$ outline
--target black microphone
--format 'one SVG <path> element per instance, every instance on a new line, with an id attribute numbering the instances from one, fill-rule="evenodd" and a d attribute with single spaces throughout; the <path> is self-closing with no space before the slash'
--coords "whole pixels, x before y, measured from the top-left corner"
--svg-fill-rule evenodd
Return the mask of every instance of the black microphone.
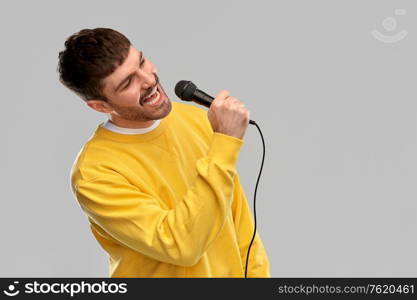
<path id="1" fill-rule="evenodd" d="M 211 104 L 214 99 L 213 97 L 198 89 L 194 83 L 190 81 L 182 80 L 176 84 L 175 89 L 175 94 L 181 99 L 185 101 L 192 101 L 209 108 Z M 254 121 L 249 119 L 249 123 L 254 125 L 257 123 Z"/>

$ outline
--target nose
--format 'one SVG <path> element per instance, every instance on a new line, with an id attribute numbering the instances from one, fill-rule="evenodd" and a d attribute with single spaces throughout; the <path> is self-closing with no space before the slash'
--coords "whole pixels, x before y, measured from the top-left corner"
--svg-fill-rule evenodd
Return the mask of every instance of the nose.
<path id="1" fill-rule="evenodd" d="M 142 70 L 138 70 L 140 78 L 142 78 L 142 87 L 144 88 L 148 88 L 153 87 L 156 83 L 156 79 L 154 73 L 154 72 Z"/>

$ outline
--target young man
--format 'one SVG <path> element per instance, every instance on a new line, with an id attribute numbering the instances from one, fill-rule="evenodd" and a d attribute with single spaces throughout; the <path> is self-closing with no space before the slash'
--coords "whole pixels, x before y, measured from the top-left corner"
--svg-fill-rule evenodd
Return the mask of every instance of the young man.
<path id="1" fill-rule="evenodd" d="M 239 100 L 222 90 L 216 97 L 208 111 L 183 103 L 170 101 L 160 83 L 154 65 L 142 52 L 137 50 L 123 34 L 107 28 L 83 29 L 65 41 L 65 49 L 59 53 L 58 72 L 62 83 L 81 97 L 90 108 L 108 115 L 108 120 L 98 125 L 94 133 L 79 152 L 71 170 L 71 186 L 75 197 L 88 218 L 91 230 L 100 245 L 109 254 L 109 276 L 114 277 L 244 277 L 247 252 L 253 233 L 253 222 L 249 207 L 236 170 L 237 159 L 249 121 L 249 112 Z M 248 277 L 270 277 L 268 258 L 258 233 L 251 248 L 248 267 Z"/>

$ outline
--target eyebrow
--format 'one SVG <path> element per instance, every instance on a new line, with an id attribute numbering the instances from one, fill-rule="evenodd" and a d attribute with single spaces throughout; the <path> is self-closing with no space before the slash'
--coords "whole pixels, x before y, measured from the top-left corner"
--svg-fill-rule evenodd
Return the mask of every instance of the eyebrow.
<path id="1" fill-rule="evenodd" d="M 121 81 L 114 90 L 115 92 L 118 91 L 121 86 L 135 74 L 134 72 L 130 74 Z M 144 52 L 140 51 L 139 56 L 139 64 L 142 61 L 143 53 Z"/>

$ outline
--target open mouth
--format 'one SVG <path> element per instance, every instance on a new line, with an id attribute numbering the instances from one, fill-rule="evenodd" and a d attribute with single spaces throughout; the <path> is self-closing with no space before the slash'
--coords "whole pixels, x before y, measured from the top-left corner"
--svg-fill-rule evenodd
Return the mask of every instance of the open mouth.
<path id="1" fill-rule="evenodd" d="M 142 101 L 142 105 L 153 106 L 157 106 L 163 102 L 163 100 L 161 96 L 161 93 L 157 85 L 154 89 L 150 95 L 149 95 Z"/>

